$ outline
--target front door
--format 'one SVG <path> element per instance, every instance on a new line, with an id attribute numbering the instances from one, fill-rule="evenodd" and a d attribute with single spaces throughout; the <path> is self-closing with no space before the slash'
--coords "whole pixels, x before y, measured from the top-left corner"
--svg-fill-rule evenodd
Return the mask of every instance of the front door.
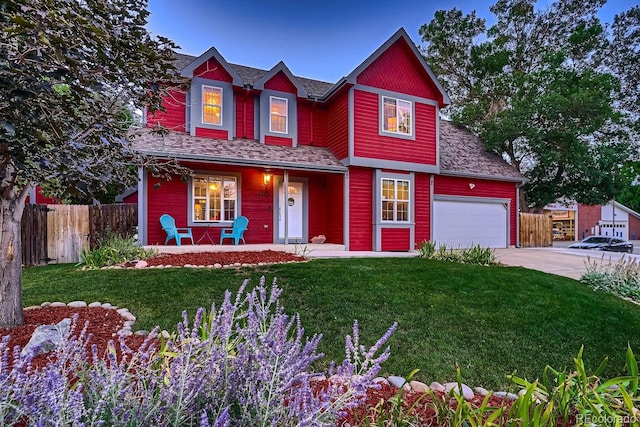
<path id="1" fill-rule="evenodd" d="M 279 184 L 278 227 L 279 231 L 278 236 L 281 241 L 285 238 L 285 213 L 287 216 L 286 221 L 287 237 L 289 242 L 293 242 L 304 239 L 304 223 L 303 194 L 304 184 L 301 182 L 289 182 L 288 188 L 287 201 L 285 202 L 284 182 Z"/>

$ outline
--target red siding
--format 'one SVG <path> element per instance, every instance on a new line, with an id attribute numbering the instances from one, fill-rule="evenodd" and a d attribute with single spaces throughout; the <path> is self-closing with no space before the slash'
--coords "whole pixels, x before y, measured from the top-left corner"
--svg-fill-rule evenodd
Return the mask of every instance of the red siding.
<path id="1" fill-rule="evenodd" d="M 199 137 L 203 137 L 219 139 L 228 139 L 228 131 L 215 129 L 201 128 L 196 127 L 195 131 L 195 135 Z"/>
<path id="2" fill-rule="evenodd" d="M 381 251 L 408 251 L 413 249 L 410 240 L 410 228 L 383 228 L 381 231 L 381 237 L 382 241 L 381 246 Z"/>
<path id="3" fill-rule="evenodd" d="M 28 204 L 61 204 L 59 203 L 61 202 L 54 198 L 47 197 L 42 194 L 42 190 L 40 186 L 36 186 L 36 190 L 35 201 L 32 202 L 30 199 L 30 195 L 27 196 L 25 203 Z"/>
<path id="4" fill-rule="evenodd" d="M 315 174 L 310 176 L 308 180 L 309 202 L 308 210 L 309 214 L 308 231 L 310 241 L 313 236 L 324 235 L 327 237 L 326 243 L 343 244 L 343 182 L 341 174 Z"/>
<path id="5" fill-rule="evenodd" d="M 211 58 L 202 64 L 194 70 L 193 75 L 195 77 L 199 77 L 207 79 L 228 82 L 232 82 L 233 80 L 231 76 L 224 68 L 220 63 L 213 58 Z"/>
<path id="6" fill-rule="evenodd" d="M 247 168 L 236 168 L 213 165 L 186 163 L 184 165 L 198 171 L 227 172 L 241 172 L 240 185 L 240 214 L 249 217 L 249 227 L 245 234 L 246 243 L 273 243 L 273 200 L 271 187 L 264 194 L 263 171 Z M 147 212 L 148 229 L 147 240 L 149 244 L 164 244 L 166 236 L 159 225 L 159 218 L 164 212 L 173 216 L 178 227 L 186 227 L 190 213 L 190 205 L 188 199 L 188 184 L 175 177 L 169 181 L 162 181 L 149 175 L 147 188 L 148 196 Z M 191 226 L 193 235 L 196 241 L 203 235 L 206 229 L 206 225 Z M 224 226 L 210 226 L 209 234 L 215 242 L 219 243 L 220 229 Z M 156 190 L 152 187 L 159 182 L 161 186 Z M 175 245 L 173 239 L 170 244 Z"/>
<path id="7" fill-rule="evenodd" d="M 577 227 L 577 236 L 582 240 L 583 231 L 585 237 L 593 235 L 592 229 L 597 225 L 601 218 L 601 205 L 582 205 L 582 204 L 578 206 L 577 219 L 578 222 Z"/>
<path id="8" fill-rule="evenodd" d="M 236 109 L 236 136 L 239 138 L 255 139 L 254 128 L 254 96 L 245 96 L 245 93 L 235 93 Z"/>
<path id="9" fill-rule="evenodd" d="M 348 95 L 345 93 L 329 106 L 327 117 L 328 127 L 327 132 L 327 146 L 339 160 L 348 157 Z"/>
<path id="10" fill-rule="evenodd" d="M 128 196 L 123 199 L 123 203 L 128 204 L 137 204 L 138 202 L 138 193 L 137 191 L 132 194 Z"/>
<path id="11" fill-rule="evenodd" d="M 629 215 L 629 239 L 636 240 L 640 240 L 640 219 L 630 214 Z"/>
<path id="12" fill-rule="evenodd" d="M 357 77 L 357 83 L 365 85 L 435 100 L 441 101 L 441 95 L 437 88 L 412 51 L 402 38 L 391 46 Z"/>
<path id="13" fill-rule="evenodd" d="M 166 213 L 172 216 L 175 220 L 177 227 L 186 227 L 188 216 L 187 189 L 187 184 L 178 177 L 174 177 L 168 181 L 152 177 L 149 173 L 148 178 L 146 191 L 148 195 L 147 212 L 147 240 L 148 244 L 164 244 L 166 235 L 162 229 L 159 220 L 160 216 Z M 168 244 L 175 245 L 175 240 L 171 240 Z M 153 189 L 155 184 L 160 184 L 159 188 Z"/>
<path id="14" fill-rule="evenodd" d="M 169 90 L 167 96 L 165 96 L 163 103 L 164 111 L 148 112 L 147 114 L 146 123 L 147 127 L 152 127 L 159 124 L 174 131 L 185 132 L 186 112 L 186 94 L 184 91 L 174 90 Z"/>
<path id="15" fill-rule="evenodd" d="M 281 71 L 276 74 L 264 84 L 265 89 L 269 89 L 279 91 L 296 94 L 297 90 L 295 86 L 282 71 Z"/>
<path id="16" fill-rule="evenodd" d="M 265 143 L 269 145 L 291 146 L 293 145 L 292 139 L 290 138 L 286 138 L 268 135 L 265 135 Z"/>
<path id="17" fill-rule="evenodd" d="M 325 109 L 315 108 L 313 111 L 313 137 L 311 141 L 310 145 L 327 147 L 327 112 Z"/>
<path id="18" fill-rule="evenodd" d="M 418 248 L 422 241 L 430 240 L 430 175 L 418 173 L 416 173 L 414 180 L 414 194 L 415 199 L 414 203 L 415 215 L 415 240 L 416 248 Z"/>
<path id="19" fill-rule="evenodd" d="M 379 96 L 373 93 L 356 90 L 354 104 L 354 155 L 359 157 L 436 165 L 436 110 L 433 106 L 416 103 L 415 108 L 415 140 L 411 140 L 379 135 L 380 127 L 380 113 Z"/>
<path id="20" fill-rule="evenodd" d="M 327 118 L 327 113 L 325 109 L 317 104 L 309 104 L 305 102 L 298 102 L 298 115 L 297 119 L 298 135 L 298 145 L 326 146 Z"/>
<path id="21" fill-rule="evenodd" d="M 362 168 L 349 168 L 349 235 L 349 248 L 353 251 L 359 251 L 363 250 L 368 251 L 372 250 L 372 223 L 373 190 L 372 188 L 373 170 Z"/>
<path id="22" fill-rule="evenodd" d="M 516 194 L 516 183 L 510 182 L 486 180 L 471 178 L 466 178 L 452 177 L 436 175 L 434 185 L 434 194 L 439 195 L 464 196 L 473 197 L 496 198 L 507 198 L 511 200 L 511 212 L 509 213 L 510 231 L 509 239 L 512 246 L 516 244 L 517 205 Z M 474 183 L 474 189 L 470 188 L 469 183 Z"/>

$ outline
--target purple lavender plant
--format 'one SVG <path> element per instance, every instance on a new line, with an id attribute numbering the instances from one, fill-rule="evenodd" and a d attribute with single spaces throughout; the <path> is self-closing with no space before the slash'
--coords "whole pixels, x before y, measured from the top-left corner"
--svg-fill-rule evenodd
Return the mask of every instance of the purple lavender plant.
<path id="1" fill-rule="evenodd" d="M 61 425 L 96 426 L 127 425 L 163 427 L 193 425 L 223 427 L 235 425 L 285 426 L 333 426 L 344 411 L 360 403 L 372 381 L 389 355 L 389 348 L 375 356 L 395 329 L 395 324 L 370 350 L 359 344 L 358 324 L 354 323 L 353 335 L 346 338 L 346 358 L 337 369 L 327 390 L 314 392 L 309 383 L 312 364 L 324 356 L 316 351 L 322 336 L 306 337 L 298 315 L 288 316 L 279 301 L 282 291 L 275 283 L 267 290 L 264 277 L 252 292 L 245 292 L 248 282 L 244 282 L 234 299 L 228 291 L 219 307 L 213 305 L 208 313 L 200 308 L 191 323 L 185 313 L 173 336 L 157 348 L 157 329 L 136 352 L 127 347 L 124 338 L 120 338 L 121 357 L 117 356 L 115 343 L 109 343 L 106 354 L 97 354 L 96 347 L 89 347 L 90 338 L 84 329 L 77 338 L 68 337 L 45 368 L 37 370 L 31 366 L 31 355 L 20 356 L 20 349 L 14 349 L 14 366 L 8 366 L 9 339 L 5 336 L 0 343 L 0 423 L 6 426 L 21 422 L 31 425 Z M 73 319 L 72 332 L 78 320 Z"/>

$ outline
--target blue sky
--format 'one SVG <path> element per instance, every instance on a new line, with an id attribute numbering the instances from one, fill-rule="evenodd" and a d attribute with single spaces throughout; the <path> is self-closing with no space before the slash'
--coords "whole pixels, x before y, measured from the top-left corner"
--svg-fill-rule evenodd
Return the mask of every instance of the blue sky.
<path id="1" fill-rule="evenodd" d="M 474 10 L 491 23 L 489 8 L 495 1 L 479 0 L 406 0 L 396 1 L 364 0 L 356 1 L 322 0 L 273 0 L 269 1 L 249 0 L 182 0 L 178 2 L 171 0 L 149 0 L 149 7 L 151 14 L 148 27 L 152 33 L 168 37 L 179 45 L 182 53 L 198 56 L 213 46 L 230 62 L 269 70 L 282 59 L 295 75 L 333 82 L 348 74 L 382 44 L 400 27 L 404 27 L 415 42 L 420 43 L 418 32 L 420 26 L 431 21 L 436 10 L 456 7 L 466 13 Z M 610 22 L 615 14 L 628 9 L 638 2 L 627 0 L 610 0 L 602 9 L 600 16 L 603 21 Z M 540 0 L 539 5 L 547 4 L 546 0 Z"/>

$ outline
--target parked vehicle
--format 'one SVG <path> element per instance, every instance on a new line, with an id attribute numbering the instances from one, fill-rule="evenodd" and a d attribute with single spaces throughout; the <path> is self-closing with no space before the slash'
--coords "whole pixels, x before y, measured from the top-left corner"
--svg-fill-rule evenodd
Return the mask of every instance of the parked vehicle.
<path id="1" fill-rule="evenodd" d="M 591 236 L 581 241 L 570 245 L 569 248 L 580 249 L 586 249 L 633 253 L 633 244 L 620 238 L 607 236 Z"/>

